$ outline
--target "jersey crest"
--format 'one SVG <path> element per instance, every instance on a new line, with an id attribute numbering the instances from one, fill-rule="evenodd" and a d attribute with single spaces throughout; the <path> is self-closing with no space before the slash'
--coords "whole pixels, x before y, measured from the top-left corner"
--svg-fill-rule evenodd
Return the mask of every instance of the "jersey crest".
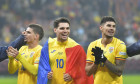
<path id="1" fill-rule="evenodd" d="M 112 53 L 114 49 L 114 47 L 110 47 L 109 49 L 109 53 Z"/>
<path id="2" fill-rule="evenodd" d="M 35 52 L 31 52 L 30 57 L 34 57 L 33 56 Z"/>

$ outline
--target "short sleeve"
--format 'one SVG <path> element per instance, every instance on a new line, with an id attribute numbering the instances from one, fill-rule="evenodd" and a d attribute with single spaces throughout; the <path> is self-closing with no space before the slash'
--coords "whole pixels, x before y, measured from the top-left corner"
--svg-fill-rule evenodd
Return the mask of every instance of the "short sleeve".
<path id="1" fill-rule="evenodd" d="M 36 51 L 36 55 L 34 59 L 34 64 L 39 64 L 40 56 L 41 51 L 40 49 L 37 53 Z"/>
<path id="2" fill-rule="evenodd" d="M 126 60 L 126 58 L 128 58 L 126 51 L 126 45 L 124 43 L 120 43 L 120 45 L 118 46 L 115 58 L 119 60 Z"/>
<path id="3" fill-rule="evenodd" d="M 91 50 L 93 49 L 91 48 L 95 48 L 95 47 L 94 43 L 90 43 L 89 47 L 88 45 L 87 55 L 86 62 L 91 63 L 93 63 L 95 61 L 95 57 L 91 54 L 93 54 Z"/>

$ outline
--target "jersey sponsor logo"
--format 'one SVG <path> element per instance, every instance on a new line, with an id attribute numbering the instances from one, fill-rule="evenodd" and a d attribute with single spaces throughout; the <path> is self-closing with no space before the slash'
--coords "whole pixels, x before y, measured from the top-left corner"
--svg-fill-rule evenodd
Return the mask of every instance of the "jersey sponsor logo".
<path id="1" fill-rule="evenodd" d="M 53 50 L 53 51 L 50 52 L 53 53 L 57 50 Z"/>
<path id="2" fill-rule="evenodd" d="M 114 49 L 114 47 L 110 47 L 109 50 L 110 53 L 112 53 Z"/>
<path id="3" fill-rule="evenodd" d="M 30 55 L 30 57 L 34 57 L 33 56 L 35 52 L 31 52 Z"/>
<path id="4" fill-rule="evenodd" d="M 58 55 L 63 55 L 63 52 L 58 52 Z"/>
<path id="5" fill-rule="evenodd" d="M 119 55 L 126 55 L 126 52 L 119 52 Z"/>

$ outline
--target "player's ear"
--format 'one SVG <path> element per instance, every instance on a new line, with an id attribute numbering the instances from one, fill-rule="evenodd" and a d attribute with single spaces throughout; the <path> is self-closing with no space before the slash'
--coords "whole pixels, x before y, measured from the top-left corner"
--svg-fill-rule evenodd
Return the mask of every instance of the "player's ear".
<path id="1" fill-rule="evenodd" d="M 58 28 L 54 28 L 54 32 L 56 33 L 57 29 Z"/>
<path id="2" fill-rule="evenodd" d="M 35 34 L 35 38 L 38 39 L 39 39 L 39 34 Z"/>
<path id="3" fill-rule="evenodd" d="M 103 26 L 100 25 L 99 29 L 102 31 L 103 30 Z"/>

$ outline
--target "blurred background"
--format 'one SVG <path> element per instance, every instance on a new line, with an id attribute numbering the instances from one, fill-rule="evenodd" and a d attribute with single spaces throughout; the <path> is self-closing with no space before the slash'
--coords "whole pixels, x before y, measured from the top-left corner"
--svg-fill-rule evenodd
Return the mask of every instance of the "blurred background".
<path id="1" fill-rule="evenodd" d="M 66 17 L 70 19 L 71 24 L 70 29 L 71 27 L 71 33 L 70 37 L 72 38 L 84 47 L 85 51 L 86 51 L 89 44 L 91 42 L 101 37 L 101 33 L 99 29 L 99 25 L 100 21 L 103 16 L 113 16 L 117 21 L 117 31 L 115 36 L 125 42 L 127 46 L 128 46 L 140 39 L 140 0 L 0 0 L 0 46 L 5 46 L 18 37 L 21 33 L 21 32 L 25 30 L 29 24 L 34 23 L 42 25 L 44 29 L 45 33 L 45 35 L 43 39 L 40 43 L 41 45 L 45 45 L 44 44 L 48 38 L 49 37 L 55 37 L 55 33 L 54 35 L 53 30 L 52 24 L 53 20 L 59 17 Z M 124 84 L 140 84 L 140 57 L 139 55 L 127 59 L 127 61 L 125 65 L 125 69 L 123 74 L 124 76 Z M 8 66 L 8 59 L 0 63 L 0 84 L 16 84 L 17 77 L 17 73 L 13 75 L 10 75 L 7 70 Z"/>

